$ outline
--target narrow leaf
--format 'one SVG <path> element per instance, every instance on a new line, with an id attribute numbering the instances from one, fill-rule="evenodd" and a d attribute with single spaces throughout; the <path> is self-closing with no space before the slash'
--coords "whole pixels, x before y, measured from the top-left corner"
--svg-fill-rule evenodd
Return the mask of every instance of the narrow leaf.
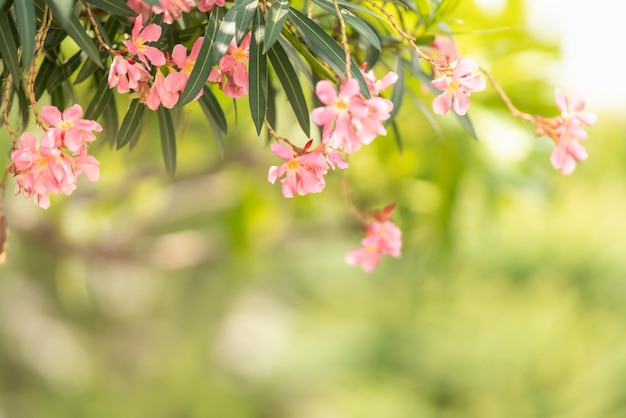
<path id="1" fill-rule="evenodd" d="M 85 31 L 81 24 L 80 20 L 72 13 L 64 15 L 62 10 L 59 9 L 58 0 L 44 0 L 48 5 L 52 11 L 55 20 L 57 20 L 70 36 L 87 55 L 93 62 L 101 68 L 104 68 L 100 56 L 99 52 L 93 41 Z"/>
<path id="2" fill-rule="evenodd" d="M 87 2 L 92 5 L 108 12 L 116 16 L 123 16 L 125 17 L 134 16 L 138 15 L 126 4 L 126 1 L 122 0 L 88 0 Z"/>
<path id="3" fill-rule="evenodd" d="M 277 0 L 272 3 L 268 13 L 265 35 L 264 53 L 266 53 L 273 45 L 276 42 L 283 27 L 289 10 L 289 0 Z"/>
<path id="4" fill-rule="evenodd" d="M 379 35 L 364 21 L 349 10 L 344 9 L 340 9 L 343 18 L 348 27 L 352 28 L 356 32 L 365 39 L 368 43 L 379 51 L 381 50 L 381 43 Z M 317 5 L 327 12 L 336 15 L 336 12 L 333 3 L 326 0 L 313 0 Z"/>
<path id="5" fill-rule="evenodd" d="M 130 103 L 128 109 L 118 133 L 117 138 L 117 148 L 118 150 L 124 147 L 131 139 L 136 132 L 142 125 L 142 120 L 145 112 L 146 106 L 141 103 L 139 99 L 133 99 Z"/>
<path id="6" fill-rule="evenodd" d="M 392 121 L 400 110 L 403 100 L 406 87 L 405 84 L 405 72 L 403 63 L 403 59 L 398 59 L 398 63 L 396 71 L 398 78 L 393 88 L 391 96 L 391 100 L 393 104 L 393 108 L 390 114 L 388 121 Z"/>
<path id="7" fill-rule="evenodd" d="M 221 155 L 224 156 L 224 141 L 221 129 L 217 122 L 213 116 L 207 108 L 203 104 L 201 99 L 199 102 L 207 120 L 211 127 L 215 136 L 216 141 Z"/>
<path id="8" fill-rule="evenodd" d="M 73 13 L 74 4 L 74 0 L 43 0 L 46 1 L 53 12 L 55 19 L 59 19 L 60 21 L 67 20 Z"/>
<path id="9" fill-rule="evenodd" d="M 257 135 L 260 135 L 266 113 L 267 101 L 267 86 L 268 82 L 267 61 L 267 56 L 262 52 L 264 40 L 264 22 L 263 13 L 259 10 L 256 14 L 254 19 L 252 35 L 249 53 L 249 100 L 251 115 L 257 131 Z"/>
<path id="10" fill-rule="evenodd" d="M 176 141 L 174 128 L 170 111 L 162 106 L 157 109 L 157 113 L 161 138 L 162 153 L 163 155 L 166 171 L 170 177 L 174 176 L 176 169 Z"/>
<path id="11" fill-rule="evenodd" d="M 32 0 L 14 0 L 14 5 L 19 32 L 19 36 L 22 49 L 22 67 L 27 69 L 32 60 L 34 54 L 36 30 L 37 22 L 35 16 L 35 12 L 34 5 Z"/>
<path id="12" fill-rule="evenodd" d="M 290 20 L 297 28 L 301 34 L 309 48 L 320 58 L 326 62 L 337 74 L 343 74 L 346 69 L 345 52 L 341 46 L 329 35 L 313 21 L 292 7 L 290 9 Z M 366 98 L 370 98 L 370 94 L 369 89 L 359 69 L 354 62 L 351 62 L 350 73 L 359 82 L 361 94 Z"/>
<path id="13" fill-rule="evenodd" d="M 310 137 L 310 127 L 309 112 L 301 85 L 296 73 L 286 53 L 280 43 L 275 43 L 268 52 L 268 56 L 290 104 L 295 114 L 299 124 L 306 135 Z"/>
<path id="14" fill-rule="evenodd" d="M 160 4 L 159 0 L 143 0 L 147 3 L 153 6 L 155 6 L 162 7 L 161 2 Z"/>
<path id="15" fill-rule="evenodd" d="M 206 84 L 209 75 L 212 68 L 217 62 L 223 53 L 226 51 L 228 44 L 223 45 L 219 45 L 219 52 L 217 46 L 215 46 L 219 29 L 219 18 L 220 8 L 214 8 L 210 14 L 203 41 L 199 53 L 184 90 L 179 99 L 178 106 L 182 106 L 193 100 Z"/>
<path id="16" fill-rule="evenodd" d="M 215 8 L 211 11 L 201 47 L 193 69 L 190 75 L 186 86 L 179 100 L 178 107 L 181 107 L 190 102 L 194 99 L 206 83 L 209 75 L 213 66 L 217 64 L 226 51 L 233 37 L 241 38 L 247 30 L 247 26 L 254 15 L 254 9 L 259 0 L 241 0 L 236 2 L 223 18 L 220 25 L 220 8 Z"/>
<path id="17" fill-rule="evenodd" d="M 81 63 L 81 57 L 82 53 L 80 50 L 69 59 L 55 70 L 50 76 L 47 82 L 47 90 L 52 91 L 69 78 L 77 69 Z"/>
<path id="18" fill-rule="evenodd" d="M 92 98 L 90 103 L 85 112 L 85 119 L 89 119 L 94 120 L 98 119 L 105 109 L 109 103 L 113 96 L 112 91 L 108 85 L 108 81 L 106 76 L 101 76 L 98 86 Z"/>
<path id="19" fill-rule="evenodd" d="M 3 64 L 7 67 L 12 76 L 15 87 L 19 84 L 21 71 L 18 59 L 18 55 L 15 38 L 10 28 L 8 14 L 0 11 L 0 54 L 3 60 Z"/>
<path id="20" fill-rule="evenodd" d="M 217 99 L 208 86 L 205 86 L 203 90 L 203 94 L 198 100 L 205 114 L 206 115 L 210 115 L 217 124 L 222 132 L 226 134 L 228 131 L 227 121 L 224 113 Z"/>

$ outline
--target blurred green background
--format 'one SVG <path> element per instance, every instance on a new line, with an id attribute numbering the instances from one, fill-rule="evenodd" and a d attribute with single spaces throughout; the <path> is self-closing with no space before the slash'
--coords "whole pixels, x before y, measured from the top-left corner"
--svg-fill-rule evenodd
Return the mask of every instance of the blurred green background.
<path id="1" fill-rule="evenodd" d="M 288 200 L 265 179 L 268 167 L 279 162 L 255 134 L 242 104 L 236 126 L 234 106 L 225 100 L 232 121 L 222 154 L 197 107 L 179 122 L 178 174 L 173 182 L 166 177 L 161 160 L 158 134 L 149 122 L 136 149 L 114 152 L 105 143 L 91 148 L 101 163 L 101 179 L 96 183 L 83 182 L 72 197 L 55 196 L 48 212 L 8 192 L 4 202 L 11 227 L 7 263 L 0 271 L 0 418 L 138 417 L 409 418 L 626 417 L 626 245 L 624 144 L 625 120 L 607 106 L 589 109 L 601 117 L 586 143 L 591 158 L 566 178 L 549 166 L 550 140 L 532 137 L 532 127 L 510 117 L 491 88 L 474 96 L 470 113 L 481 141 L 470 140 L 451 115 L 438 118 L 440 132 L 407 99 L 398 119 L 405 150 L 400 154 L 392 137 L 381 137 L 352 156 L 348 176 L 353 201 L 364 209 L 381 208 L 391 201 L 398 204 L 393 217 L 405 234 L 402 259 L 385 259 L 371 275 L 343 263 L 344 253 L 358 245 L 363 233 L 343 203 L 341 173 L 329 173 L 325 192 Z M 463 20 L 450 23 L 462 52 L 488 67 L 522 110 L 555 115 L 553 93 L 560 43 L 528 34 L 526 4 L 509 0 L 500 11 L 464 0 L 453 15 Z M 279 134 L 303 142 L 288 107 L 279 114 Z"/>

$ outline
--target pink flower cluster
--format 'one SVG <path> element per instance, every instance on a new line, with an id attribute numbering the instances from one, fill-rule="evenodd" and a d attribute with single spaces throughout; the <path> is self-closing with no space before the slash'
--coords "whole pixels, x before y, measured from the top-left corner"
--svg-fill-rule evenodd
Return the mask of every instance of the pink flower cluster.
<path id="1" fill-rule="evenodd" d="M 188 56 L 186 48 L 180 44 L 175 45 L 169 60 L 161 50 L 146 43 L 156 42 L 160 39 L 162 28 L 154 23 L 143 27 L 143 18 L 140 14 L 136 19 L 131 34 L 131 39 L 124 41 L 126 49 L 131 56 L 127 57 L 121 54 L 116 55 L 109 70 L 108 82 L 110 88 L 117 87 L 118 93 L 127 93 L 132 90 L 140 93 L 142 102 L 146 104 L 150 109 L 155 110 L 161 105 L 171 109 L 177 104 L 180 94 L 184 89 L 197 57 L 204 37 L 199 37 L 195 42 Z M 154 77 L 149 71 L 152 65 L 157 67 Z M 168 73 L 166 77 L 161 69 L 166 69 Z"/>
<path id="2" fill-rule="evenodd" d="M 387 255 L 398 258 L 401 254 L 402 240 L 402 232 L 389 218 L 390 213 L 393 209 L 395 205 L 390 205 L 375 215 L 375 219 L 365 226 L 366 235 L 361 241 L 361 247 L 352 250 L 347 253 L 345 259 L 346 263 L 352 265 L 360 265 L 364 271 L 369 272 L 376 268 L 379 263 L 382 256 Z"/>
<path id="3" fill-rule="evenodd" d="M 220 60 L 218 66 L 213 68 L 209 76 L 209 81 L 218 85 L 228 97 L 236 99 L 248 93 L 249 89 L 248 80 L 248 70 L 247 65 L 249 61 L 249 50 L 251 39 L 251 31 L 244 38 L 239 46 L 234 38 L 229 45 L 227 52 Z"/>
<path id="4" fill-rule="evenodd" d="M 587 139 L 587 134 L 582 126 L 591 126 L 596 122 L 597 118 L 595 114 L 588 112 L 584 112 L 585 102 L 581 97 L 575 95 L 570 98 L 566 97 L 559 89 L 555 89 L 555 94 L 557 106 L 562 115 L 552 118 L 540 118 L 536 120 L 535 135 L 547 135 L 555 142 L 556 146 L 551 155 L 551 164 L 564 175 L 569 175 L 575 170 L 576 162 L 582 162 L 588 158 L 585 148 L 578 142 Z"/>
<path id="5" fill-rule="evenodd" d="M 50 205 L 49 193 L 56 194 L 60 193 L 71 194 L 76 187 L 77 177 L 82 172 L 90 182 L 99 179 L 99 162 L 92 156 L 87 153 L 88 143 L 96 139 L 94 133 L 102 130 L 101 126 L 95 121 L 82 119 L 83 109 L 77 104 L 61 112 L 54 106 L 44 106 L 41 113 L 42 117 L 51 127 L 42 135 L 39 148 L 35 136 L 30 133 L 24 133 L 19 139 L 19 148 L 11 153 L 11 159 L 13 163 L 13 172 L 17 175 L 15 194 L 22 192 L 26 198 L 32 197 L 36 204 L 41 207 L 47 209 Z"/>
<path id="6" fill-rule="evenodd" d="M 452 108 L 459 115 L 465 115 L 469 107 L 469 99 L 471 92 L 478 92 L 484 90 L 486 86 L 485 82 L 481 76 L 475 73 L 478 69 L 478 64 L 473 60 L 469 58 L 460 59 L 454 43 L 445 37 L 437 36 L 432 46 L 435 51 L 434 57 L 430 61 L 434 68 L 441 76 L 431 81 L 431 85 L 442 92 L 444 92 L 433 100 L 433 111 L 437 114 L 445 114 Z"/>
<path id="7" fill-rule="evenodd" d="M 366 99 L 360 92 L 358 83 L 355 79 L 349 78 L 341 85 L 338 93 L 330 81 L 324 80 L 319 81 L 316 86 L 316 94 L 320 101 L 325 105 L 312 110 L 311 117 L 314 123 L 323 127 L 325 134 L 323 138 L 331 148 L 344 151 L 349 154 L 359 149 L 362 144 L 369 144 L 377 135 L 386 135 L 386 130 L 382 123 L 389 118 L 394 104 L 389 100 L 378 96 L 380 91 L 394 84 L 397 80 L 397 74 L 390 72 L 382 80 L 376 80 L 372 71 L 364 75 L 371 94 L 371 99 Z"/>
<path id="8" fill-rule="evenodd" d="M 171 24 L 182 16 L 182 14 L 190 12 L 196 5 L 195 0 L 159 0 L 160 6 L 152 5 L 142 0 L 128 0 L 127 3 L 129 7 L 139 14 L 145 19 L 149 17 L 151 13 L 158 14 L 163 14 L 163 22 L 167 24 Z M 211 11 L 216 6 L 221 7 L 225 5 L 225 0 L 199 0 L 197 6 L 198 10 L 205 12 Z"/>
<path id="9" fill-rule="evenodd" d="M 293 198 L 297 194 L 302 195 L 321 192 L 325 186 L 324 176 L 327 172 L 329 167 L 344 169 L 349 167 L 340 153 L 321 144 L 313 150 L 309 150 L 312 144 L 312 139 L 302 148 L 275 143 L 271 147 L 271 151 L 285 161 L 282 165 L 270 167 L 268 174 L 268 181 L 273 184 L 284 175 L 285 176 L 281 182 L 283 195 L 287 198 Z"/>

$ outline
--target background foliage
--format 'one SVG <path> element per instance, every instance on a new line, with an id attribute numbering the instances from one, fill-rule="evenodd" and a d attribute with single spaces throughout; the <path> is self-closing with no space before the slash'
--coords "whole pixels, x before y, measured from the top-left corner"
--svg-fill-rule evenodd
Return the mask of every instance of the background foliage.
<path id="1" fill-rule="evenodd" d="M 625 123 L 607 112 L 590 132 L 589 161 L 579 166 L 575 175 L 563 178 L 549 166 L 550 141 L 533 139 L 527 127 L 509 118 L 492 90 L 474 96 L 471 112 L 480 141 L 471 140 L 451 116 L 443 118 L 441 132 L 407 105 L 397 117 L 405 148 L 399 153 L 392 137 L 380 138 L 351 158 L 349 176 L 353 198 L 367 207 L 397 202 L 394 219 L 404 231 L 403 259 L 385 261 L 370 276 L 343 264 L 344 251 L 357 246 L 362 231 L 343 206 L 340 175 L 330 175 L 326 192 L 286 201 L 265 179 L 267 167 L 275 162 L 240 108 L 237 117 L 231 102 L 220 96 L 231 125 L 221 152 L 198 107 L 177 124 L 179 147 L 176 179 L 170 181 L 162 169 L 156 115 L 144 126 L 144 138 L 131 150 L 92 149 L 102 163 L 99 183 L 84 183 L 71 198 L 55 196 L 51 210 L 41 211 L 30 201 L 8 196 L 5 203 L 11 226 L 8 263 L 0 272 L 0 417 L 299 417 L 624 417 L 626 393 L 622 385 L 626 370 L 623 248 L 626 226 L 623 220 L 624 144 L 615 140 Z M 555 45 L 546 45 L 524 32 L 524 4 L 512 0 L 499 15 L 485 15 L 467 0 L 452 14 L 464 20 L 450 23 L 465 54 L 488 66 L 521 109 L 539 113 L 555 113 L 551 88 L 544 77 L 559 55 Z M 293 113 L 281 108 L 278 116 L 292 122 L 295 137 L 299 129 Z"/>

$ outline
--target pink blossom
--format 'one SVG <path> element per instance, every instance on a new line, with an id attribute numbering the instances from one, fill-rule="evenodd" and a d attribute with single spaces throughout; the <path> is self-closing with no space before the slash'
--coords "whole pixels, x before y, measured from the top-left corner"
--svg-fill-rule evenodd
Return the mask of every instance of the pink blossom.
<path id="1" fill-rule="evenodd" d="M 11 153 L 11 158 L 17 175 L 15 192 L 17 196 L 21 191 L 27 199 L 32 196 L 36 204 L 46 210 L 50 204 L 48 193 L 61 193 L 69 194 L 76 188 L 76 176 L 72 168 L 71 160 L 56 147 L 53 135 L 43 135 L 41 145 L 37 150 L 35 135 L 25 132 L 19 139 L 20 147 Z"/>
<path id="2" fill-rule="evenodd" d="M 238 47 L 234 38 L 231 42 L 227 52 L 219 61 L 219 69 L 213 68 L 209 76 L 209 81 L 218 84 L 227 96 L 233 98 L 238 98 L 248 93 L 249 88 L 248 83 L 248 72 L 247 65 L 249 61 L 249 49 L 251 38 L 251 31 L 244 38 Z"/>
<path id="3" fill-rule="evenodd" d="M 225 0 L 199 0 L 198 4 L 197 5 L 198 9 L 202 12 L 207 12 L 212 10 L 214 6 L 223 7 L 225 4 Z"/>
<path id="4" fill-rule="evenodd" d="M 170 73 L 165 79 L 165 88 L 172 92 L 178 92 L 183 91 L 194 66 L 204 38 L 200 36 L 194 43 L 189 56 L 187 56 L 185 47 L 180 44 L 174 46 L 171 58 L 180 71 Z M 201 91 L 198 96 L 198 97 L 203 93 Z"/>
<path id="5" fill-rule="evenodd" d="M 328 139 L 328 143 L 332 148 L 341 149 L 348 153 L 352 153 L 361 147 L 361 141 L 354 129 L 352 125 L 352 117 L 366 116 L 367 110 L 359 90 L 359 86 L 357 81 L 353 79 L 347 79 L 340 88 L 338 93 L 330 81 L 324 80 L 319 81 L 316 86 L 316 94 L 321 102 L 326 105 L 312 110 L 311 115 L 312 121 L 321 126 L 330 133 Z"/>
<path id="6" fill-rule="evenodd" d="M 449 38 L 444 36 L 436 35 L 432 47 L 435 51 L 434 57 L 431 57 L 434 63 L 437 68 L 447 68 L 453 63 L 459 60 L 459 55 L 457 51 L 456 46 L 453 41 Z"/>
<path id="7" fill-rule="evenodd" d="M 160 0 L 161 7 L 155 6 L 152 7 L 153 12 L 157 14 L 164 14 L 163 22 L 167 24 L 172 24 L 176 20 L 182 16 L 182 13 L 186 13 L 190 12 L 195 5 L 195 0 Z"/>
<path id="8" fill-rule="evenodd" d="M 364 271 L 369 272 L 373 270 L 379 263 L 381 256 L 388 255 L 395 257 L 400 257 L 402 244 L 401 240 L 402 234 L 400 229 L 390 220 L 380 220 L 376 219 L 369 223 L 366 228 L 366 236 L 361 241 L 361 247 L 352 250 L 347 253 L 345 259 L 346 263 L 352 265 L 361 265 Z"/>
<path id="9" fill-rule="evenodd" d="M 308 152 L 304 150 L 299 154 L 294 154 L 293 148 L 285 145 L 274 143 L 271 147 L 271 151 L 287 162 L 279 166 L 272 166 L 268 173 L 268 181 L 273 184 L 281 177 L 285 174 L 285 178 L 281 181 L 283 195 L 287 198 L 293 198 L 296 192 L 301 195 L 321 192 L 325 186 L 325 181 L 323 176 L 327 173 L 328 167 L 323 153 L 318 149 Z"/>
<path id="10" fill-rule="evenodd" d="M 364 71 L 366 64 L 361 65 L 361 72 L 368 86 L 370 93 L 374 96 L 378 96 L 380 92 L 386 89 L 397 82 L 399 76 L 394 72 L 388 72 L 382 79 L 378 80 L 373 70 L 366 72 Z"/>
<path id="11" fill-rule="evenodd" d="M 561 111 L 561 115 L 553 118 L 540 118 L 536 120 L 535 135 L 547 135 L 554 141 L 556 145 L 550 157 L 551 165 L 565 175 L 571 174 L 575 170 L 576 162 L 581 162 L 587 159 L 588 156 L 585 148 L 578 142 L 587 138 L 587 134 L 582 127 L 593 125 L 597 119 L 596 115 L 588 112 L 583 112 L 586 103 L 579 96 L 574 95 L 571 99 L 564 95 L 560 90 L 556 89 L 555 94 L 558 109 Z"/>
<path id="12" fill-rule="evenodd" d="M 588 156 L 584 147 L 578 142 L 572 139 L 565 139 L 558 143 L 551 154 L 550 160 L 552 165 L 564 175 L 569 175 L 575 170 L 576 162 L 581 162 L 587 159 Z"/>
<path id="13" fill-rule="evenodd" d="M 108 77 L 108 83 L 110 88 L 113 88 L 117 86 L 118 93 L 127 93 L 131 90 L 136 90 L 137 92 L 140 88 L 140 84 L 152 79 L 152 77 L 142 64 L 134 61 L 128 60 L 119 55 L 116 55 L 111 65 Z"/>
<path id="14" fill-rule="evenodd" d="M 51 127 L 47 132 L 51 135 L 54 140 L 57 147 L 63 146 L 73 153 L 79 153 L 87 149 L 87 143 L 94 141 L 96 138 L 93 132 L 102 132 L 102 126 L 93 120 L 82 119 L 83 111 L 80 105 L 76 104 L 64 110 L 62 114 L 56 106 L 43 106 L 41 112 L 42 117 Z"/>
<path id="15" fill-rule="evenodd" d="M 148 19 L 152 10 L 152 6 L 149 4 L 141 0 L 127 0 L 127 5 L 138 14 L 142 15 L 144 20 Z"/>
<path id="16" fill-rule="evenodd" d="M 156 66 L 163 66 L 166 62 L 165 54 L 155 47 L 146 45 L 146 42 L 155 42 L 159 40 L 162 32 L 161 27 L 155 24 L 150 24 L 143 28 L 143 16 L 140 14 L 136 19 L 131 34 L 131 41 L 125 40 L 123 42 L 128 49 L 129 53 L 137 56 L 140 61 L 144 63 L 147 68 L 150 68 L 148 61 Z"/>
<path id="17" fill-rule="evenodd" d="M 386 131 L 381 122 L 389 119 L 393 104 L 390 100 L 374 96 L 366 100 L 360 93 L 358 81 L 351 79 L 347 79 L 337 92 L 332 84 L 326 80 L 319 81 L 316 86 L 316 94 L 321 102 L 326 105 L 313 109 L 311 116 L 313 122 L 323 127 L 326 133 L 324 141 L 332 148 L 343 150 L 347 153 L 351 153 L 360 148 L 362 144 L 369 144 L 377 135 L 385 135 Z M 378 90 L 395 82 L 392 76 L 377 86 L 375 78 L 372 80 L 374 92 Z"/>
<path id="18" fill-rule="evenodd" d="M 390 100 L 378 97 L 373 97 L 363 102 L 366 106 L 367 113 L 359 118 L 352 118 L 353 125 L 359 136 L 361 143 L 368 144 L 379 135 L 386 135 L 387 132 L 382 123 L 382 122 L 390 118 L 393 108 L 393 104 Z"/>
<path id="19" fill-rule="evenodd" d="M 471 92 L 483 91 L 486 86 L 484 81 L 480 75 L 473 74 L 474 71 L 478 69 L 477 63 L 470 58 L 465 58 L 455 63 L 451 64 L 453 68 L 451 74 L 444 73 L 442 77 L 434 80 L 430 83 L 437 89 L 444 92 L 433 101 L 433 111 L 438 114 L 446 114 L 452 106 L 454 110 L 458 115 L 465 115 L 469 107 L 469 97 Z"/>
<path id="20" fill-rule="evenodd" d="M 566 134 L 572 138 L 582 140 L 587 138 L 587 134 L 581 126 L 591 126 L 597 121 L 597 117 L 595 114 L 588 112 L 583 112 L 585 105 L 585 101 L 579 96 L 575 94 L 571 99 L 566 96 L 558 89 L 556 89 L 555 94 L 557 106 L 561 113 L 561 117 L 562 123 L 561 128 L 564 132 L 561 134 Z"/>
<path id="21" fill-rule="evenodd" d="M 178 101 L 179 96 L 178 92 L 173 92 L 167 89 L 165 85 L 165 79 L 163 75 L 160 71 L 157 71 L 154 81 L 150 89 L 150 92 L 145 102 L 151 110 L 156 110 L 161 105 L 166 108 L 172 109 Z"/>

